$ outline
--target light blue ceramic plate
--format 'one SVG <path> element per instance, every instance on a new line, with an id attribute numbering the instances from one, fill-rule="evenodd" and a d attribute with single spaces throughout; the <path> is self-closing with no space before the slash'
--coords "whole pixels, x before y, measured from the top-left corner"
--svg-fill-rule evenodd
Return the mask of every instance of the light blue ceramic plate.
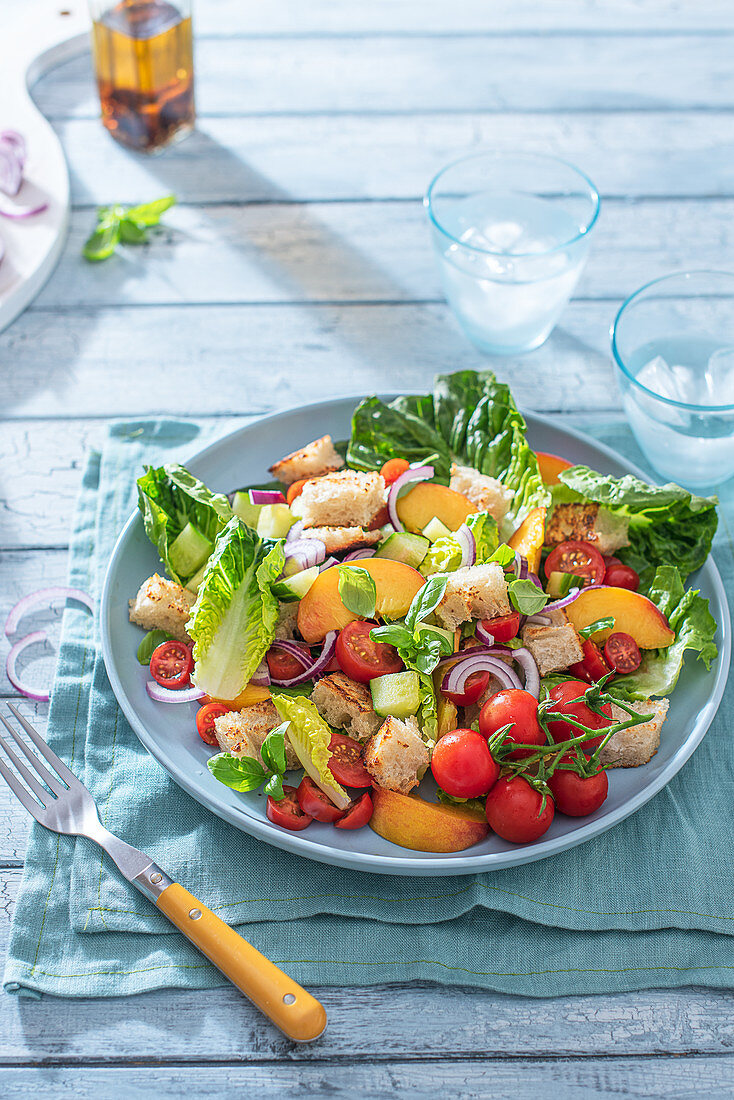
<path id="1" fill-rule="evenodd" d="M 679 771 L 706 733 L 723 695 L 730 661 L 730 618 L 721 577 L 710 560 L 693 580 L 709 600 L 718 625 L 719 657 L 709 673 L 691 660 L 681 675 L 662 734 L 661 749 L 645 767 L 610 771 L 610 793 L 601 810 L 588 819 L 571 819 L 559 814 L 540 842 L 527 846 L 513 846 L 494 836 L 464 852 L 444 855 L 415 852 L 390 844 L 367 828 L 352 833 L 315 822 L 301 833 L 288 833 L 267 821 L 263 795 L 236 793 L 215 780 L 205 767 L 209 751 L 194 730 L 195 705 L 158 705 L 149 698 L 144 687 L 148 672 L 135 659 L 141 631 L 128 622 L 128 599 L 135 594 L 141 582 L 159 567 L 157 555 L 144 533 L 142 521 L 136 512 L 124 527 L 109 564 L 102 599 L 103 652 L 110 681 L 123 712 L 144 745 L 178 784 L 208 809 L 244 831 L 278 847 L 321 862 L 373 872 L 429 876 L 492 869 L 537 860 L 579 844 L 609 828 L 639 809 Z M 233 433 L 198 454 L 188 465 L 210 488 L 224 492 L 266 478 L 268 465 L 298 446 L 329 432 L 334 439 L 347 439 L 356 398 L 350 396 L 269 416 Z M 527 418 L 532 446 L 615 475 L 642 472 L 621 461 L 611 450 L 532 413 Z"/>

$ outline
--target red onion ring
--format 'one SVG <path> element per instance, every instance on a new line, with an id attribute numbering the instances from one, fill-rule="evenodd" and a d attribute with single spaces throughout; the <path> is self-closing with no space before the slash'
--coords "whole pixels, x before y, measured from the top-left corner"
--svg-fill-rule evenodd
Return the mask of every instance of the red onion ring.
<path id="1" fill-rule="evenodd" d="M 177 689 L 168 689 L 159 684 L 154 680 L 150 680 L 146 682 L 146 689 L 150 697 L 158 702 L 165 703 L 188 703 L 193 702 L 201 698 L 206 692 L 193 686 L 187 688 Z"/>
<path id="2" fill-rule="evenodd" d="M 310 668 L 313 663 L 313 659 L 306 643 L 288 639 L 274 639 L 271 644 L 271 648 L 279 648 L 293 657 L 306 669 Z M 281 681 L 274 680 L 276 683 Z"/>
<path id="3" fill-rule="evenodd" d="M 33 644 L 47 641 L 48 637 L 45 631 L 35 631 L 21 639 L 13 645 L 6 659 L 6 671 L 8 678 L 14 689 L 30 699 L 40 702 L 48 702 L 50 698 L 49 692 L 41 692 L 24 684 L 21 676 L 17 670 L 17 660 L 21 653 L 29 646 Z"/>
<path id="4" fill-rule="evenodd" d="M 491 646 L 495 646 L 495 640 L 493 634 L 488 629 L 484 627 L 481 621 L 478 621 L 475 629 L 475 635 L 484 645 Z"/>
<path id="5" fill-rule="evenodd" d="M 292 559 L 303 569 L 309 568 L 319 564 L 324 561 L 326 554 L 326 547 L 322 540 L 315 538 L 301 538 L 288 543 L 283 543 L 284 555 L 286 559 Z"/>
<path id="6" fill-rule="evenodd" d="M 362 559 L 374 556 L 375 552 L 374 549 L 367 548 L 363 548 L 352 551 L 345 556 L 343 560 L 345 562 Z"/>
<path id="7" fill-rule="evenodd" d="M 508 647 L 496 645 L 480 645 L 467 648 L 458 653 L 454 653 L 440 658 L 435 667 L 440 667 L 450 662 L 460 662 L 477 655 L 511 655 L 514 651 Z"/>
<path id="8" fill-rule="evenodd" d="M 250 502 L 254 505 L 269 505 L 273 504 L 286 503 L 286 499 L 281 491 L 271 490 L 250 489 L 249 492 Z"/>
<path id="9" fill-rule="evenodd" d="M 8 130 L 0 133 L 0 190 L 9 196 L 16 196 L 22 184 L 25 161 L 25 142 L 22 136 L 14 131 Z"/>
<path id="10" fill-rule="evenodd" d="M 508 657 L 517 662 L 522 669 L 525 677 L 524 689 L 539 698 L 540 678 L 536 662 L 529 650 L 524 647 L 515 649 L 500 645 L 483 645 L 469 648 L 457 654 L 453 654 L 441 659 L 436 667 L 452 662 L 454 666 L 446 675 L 442 683 L 442 690 L 461 691 L 461 688 L 448 687 L 448 678 L 456 667 L 462 671 L 477 657 L 493 662 L 500 658 Z M 508 670 L 516 682 L 504 686 L 523 687 L 513 670 Z M 472 666 L 474 671 L 489 670 L 495 675 L 494 671 L 486 666 Z M 508 666 L 503 661 L 499 661 L 505 670 Z"/>
<path id="11" fill-rule="evenodd" d="M 556 601 L 546 604 L 543 611 L 548 611 L 557 610 L 565 607 L 574 602 L 582 590 L 577 587 L 573 587 L 565 597 Z"/>
<path id="12" fill-rule="evenodd" d="M 534 573 L 529 571 L 527 575 L 527 579 L 530 579 L 536 587 L 540 588 L 542 590 L 543 586 L 538 576 Z"/>
<path id="13" fill-rule="evenodd" d="M 532 625 L 545 626 L 552 625 L 549 617 L 542 614 L 528 616 L 526 622 Z"/>
<path id="14" fill-rule="evenodd" d="M 518 663 L 523 670 L 524 674 L 524 690 L 531 694 L 537 699 L 539 698 L 540 688 L 540 676 L 537 664 L 531 652 L 524 647 L 512 650 L 513 659 Z"/>
<path id="15" fill-rule="evenodd" d="M 33 205 L 22 205 L 5 196 L 0 195 L 0 215 L 10 219 L 19 220 L 27 218 L 43 212 L 48 208 L 48 203 L 44 202 Z"/>
<path id="16" fill-rule="evenodd" d="M 412 482 L 430 480 L 434 475 L 434 466 L 421 466 L 420 467 L 410 468 L 397 478 L 390 487 L 387 499 L 387 505 L 390 522 L 396 531 L 403 531 L 404 527 L 397 515 L 397 501 L 400 490 L 406 485 Z"/>
<path id="17" fill-rule="evenodd" d="M 286 544 L 299 540 L 301 538 L 304 527 L 304 520 L 298 520 L 295 524 L 292 525 L 287 534 L 285 540 Z"/>
<path id="18" fill-rule="evenodd" d="M 263 659 L 255 671 L 250 680 L 250 683 L 256 686 L 261 686 L 265 687 L 269 686 L 271 681 L 269 668 L 265 659 Z"/>
<path id="19" fill-rule="evenodd" d="M 466 683 L 470 676 L 476 672 L 487 671 L 505 687 L 521 689 L 522 685 L 519 679 L 512 669 L 499 659 L 486 655 L 472 656 L 447 672 L 443 679 L 441 686 L 442 692 L 463 693 Z"/>
<path id="20" fill-rule="evenodd" d="M 54 586 L 40 589 L 22 598 L 11 610 L 5 622 L 4 631 L 7 637 L 15 632 L 22 617 L 29 611 L 39 606 L 49 606 L 58 600 L 73 599 L 85 605 L 90 611 L 94 612 L 94 603 L 91 597 L 81 589 L 62 586 Z"/>
<path id="21" fill-rule="evenodd" d="M 473 566 L 476 562 L 476 542 L 473 533 L 466 523 L 464 523 L 455 531 L 453 536 L 461 547 L 462 555 L 460 567 L 467 566 Z"/>
<path id="22" fill-rule="evenodd" d="M 337 558 L 330 556 L 319 566 L 319 572 L 322 572 L 336 565 L 340 564 Z"/>
<path id="23" fill-rule="evenodd" d="M 273 678 L 271 683 L 286 687 L 296 686 L 323 674 L 334 656 L 336 644 L 337 631 L 331 631 L 326 634 L 320 656 L 302 673 L 289 679 L 278 680 Z M 273 644 L 283 644 L 274 642 Z"/>

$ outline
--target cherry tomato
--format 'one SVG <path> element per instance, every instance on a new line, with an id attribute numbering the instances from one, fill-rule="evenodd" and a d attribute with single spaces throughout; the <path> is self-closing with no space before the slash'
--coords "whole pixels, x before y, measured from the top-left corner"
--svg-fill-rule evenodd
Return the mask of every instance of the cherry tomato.
<path id="1" fill-rule="evenodd" d="M 196 721 L 197 731 L 206 744 L 214 747 L 218 746 L 218 742 L 216 738 L 214 720 L 218 717 L 229 712 L 229 708 L 222 703 L 214 702 L 209 702 L 199 708 L 196 717 Z"/>
<path id="2" fill-rule="evenodd" d="M 641 652 L 634 639 L 628 634 L 624 632 L 614 632 L 608 638 L 604 647 L 604 656 L 608 664 L 617 672 L 621 674 L 627 674 L 636 671 L 641 663 Z"/>
<path id="3" fill-rule="evenodd" d="M 343 734 L 333 733 L 329 745 L 331 756 L 328 767 L 338 783 L 346 787 L 363 788 L 371 786 L 372 778 L 364 765 L 362 749 L 358 741 Z"/>
<path id="4" fill-rule="evenodd" d="M 604 560 L 605 568 L 609 568 L 611 565 L 615 564 L 617 565 L 622 564 L 620 559 L 613 555 L 602 555 Z"/>
<path id="5" fill-rule="evenodd" d="M 571 666 L 569 670 L 573 675 L 592 683 L 609 674 L 611 670 L 604 658 L 598 646 L 590 638 L 582 641 L 583 660 Z"/>
<path id="6" fill-rule="evenodd" d="M 519 612 L 514 612 L 492 619 L 482 621 L 482 626 L 492 634 L 496 643 L 503 643 L 516 637 L 519 629 L 520 621 L 520 616 Z"/>
<path id="7" fill-rule="evenodd" d="M 553 710 L 565 714 L 592 729 L 606 729 L 612 720 L 611 704 L 603 704 L 601 708 L 608 721 L 588 708 L 583 697 L 589 685 L 577 680 L 568 680 L 551 688 L 549 695 L 553 703 Z M 569 740 L 582 732 L 562 719 L 548 721 L 548 728 L 554 742 Z M 582 748 L 587 753 L 593 752 L 603 740 L 603 735 L 583 743 Z"/>
<path id="8" fill-rule="evenodd" d="M 301 494 L 308 479 L 299 479 L 291 484 L 287 489 L 286 500 L 287 504 L 291 505 L 296 498 Z"/>
<path id="9" fill-rule="evenodd" d="M 584 579 L 584 585 L 599 584 L 603 582 L 605 574 L 605 567 L 603 557 L 594 546 L 586 542 L 570 540 L 562 543 L 553 549 L 546 560 L 544 568 L 546 577 L 550 577 L 551 573 L 556 572 L 574 573 Z"/>
<path id="10" fill-rule="evenodd" d="M 536 840 L 546 832 L 552 822 L 554 815 L 554 800 L 549 796 L 541 814 L 542 795 L 520 776 L 499 779 L 487 796 L 486 809 L 487 820 L 492 830 L 505 840 L 515 843 L 528 843 Z"/>
<path id="11" fill-rule="evenodd" d="M 266 806 L 266 815 L 271 822 L 283 828 L 293 831 L 301 831 L 311 824 L 313 818 L 302 810 L 297 797 L 297 789 L 292 786 L 283 784 L 283 789 L 285 797 L 278 801 L 268 796 Z"/>
<path id="12" fill-rule="evenodd" d="M 439 786 L 450 796 L 462 798 L 479 797 L 485 795 L 497 780 L 500 768 L 489 752 L 486 738 L 480 733 L 471 729 L 460 728 L 444 734 L 435 745 L 431 761 L 431 770 Z"/>
<path id="13" fill-rule="evenodd" d="M 587 816 L 600 808 L 608 795 L 608 779 L 606 771 L 600 765 L 593 776 L 585 778 L 573 771 L 558 768 L 548 780 L 558 811 L 570 816 L 579 817 Z M 563 757 L 564 761 L 572 759 L 571 754 L 567 754 Z"/>
<path id="14" fill-rule="evenodd" d="M 367 621 L 356 621 L 346 625 L 339 633 L 336 643 L 336 656 L 343 671 L 352 679 L 365 683 L 376 677 L 401 671 L 404 666 L 394 646 L 374 641 L 370 636 L 370 631 L 376 627 L 376 623 Z"/>
<path id="15" fill-rule="evenodd" d="M 309 776 L 304 776 L 297 790 L 297 797 L 301 810 L 310 817 L 321 822 L 332 823 L 337 821 L 343 816 L 344 812 L 334 805 L 328 797 L 314 782 Z"/>
<path id="16" fill-rule="evenodd" d="M 521 689 L 504 689 L 491 697 L 482 707 L 479 717 L 479 726 L 481 734 L 487 739 L 504 725 L 514 723 L 513 727 L 506 736 L 505 741 L 533 745 L 546 745 L 546 737 L 537 720 L 537 701 L 532 694 Z M 510 754 L 509 759 L 519 759 L 531 754 L 531 749 L 518 749 Z"/>
<path id="17" fill-rule="evenodd" d="M 304 672 L 304 666 L 293 655 L 277 646 L 273 646 L 266 654 L 266 659 L 271 677 L 275 680 L 289 680 Z M 304 655 L 309 656 L 309 650 L 304 645 Z"/>
<path id="18" fill-rule="evenodd" d="M 335 827 L 343 829 L 358 829 L 367 824 L 371 817 L 373 812 L 373 804 L 372 799 L 369 793 L 365 792 L 361 797 L 351 804 L 340 819 L 335 822 Z"/>
<path id="19" fill-rule="evenodd" d="M 171 689 L 181 688 L 188 684 L 193 666 L 193 660 L 191 648 L 183 642 L 173 640 L 169 640 L 162 643 L 154 649 L 150 661 L 150 672 L 153 678 L 162 686 Z"/>
<path id="20" fill-rule="evenodd" d="M 631 567 L 620 562 L 615 561 L 607 567 L 604 578 L 604 584 L 614 587 L 624 588 L 636 592 L 639 588 L 640 578 L 636 571 Z"/>
<path id="21" fill-rule="evenodd" d="M 384 480 L 386 485 L 391 485 L 399 477 L 408 470 L 410 465 L 407 460 L 400 458 L 394 458 L 385 462 L 382 467 L 380 472 Z"/>
<path id="22" fill-rule="evenodd" d="M 463 692 L 451 692 L 441 689 L 443 695 L 457 706 L 469 706 L 477 702 L 483 694 L 488 686 L 490 675 L 488 671 L 479 671 L 470 675 L 465 684 Z"/>

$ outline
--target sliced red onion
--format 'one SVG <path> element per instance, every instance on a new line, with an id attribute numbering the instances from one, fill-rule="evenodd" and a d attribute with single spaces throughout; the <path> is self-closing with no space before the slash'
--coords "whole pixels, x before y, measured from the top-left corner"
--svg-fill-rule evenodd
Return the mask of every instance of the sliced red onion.
<path id="1" fill-rule="evenodd" d="M 22 184 L 25 159 L 25 142 L 22 136 L 14 131 L 9 130 L 0 133 L 0 190 L 9 196 L 16 196 Z"/>
<path id="2" fill-rule="evenodd" d="M 455 531 L 453 536 L 460 546 L 462 551 L 461 566 L 471 566 L 475 564 L 476 560 L 476 542 L 473 533 L 465 522 Z"/>
<path id="3" fill-rule="evenodd" d="M 254 505 L 269 505 L 282 503 L 286 503 L 286 499 L 282 492 L 275 490 L 265 490 L 253 489 L 249 491 L 250 502 Z"/>
<path id="4" fill-rule="evenodd" d="M 286 544 L 300 540 L 304 527 L 304 520 L 297 520 L 297 522 L 291 526 L 286 536 Z"/>
<path id="5" fill-rule="evenodd" d="M 542 614 L 528 616 L 526 622 L 532 625 L 543 626 L 543 627 L 551 625 L 551 620 L 549 617 Z"/>
<path id="6" fill-rule="evenodd" d="M 345 562 L 372 557 L 375 553 L 374 549 L 368 548 L 362 548 L 350 552 L 344 557 L 343 561 Z"/>
<path id="7" fill-rule="evenodd" d="M 3 242 L 1 238 L 0 241 L 0 263 L 1 263 L 5 253 L 5 247 Z"/>
<path id="8" fill-rule="evenodd" d="M 473 673 L 487 671 L 504 686 L 508 688 L 522 688 L 522 684 L 514 671 L 501 660 L 497 658 L 482 654 L 476 656 L 472 655 L 470 659 L 466 660 L 449 670 L 442 681 L 441 688 L 442 692 L 463 693 L 467 681 Z"/>
<path id="9" fill-rule="evenodd" d="M 313 662 L 309 647 L 303 642 L 299 642 L 289 639 L 274 639 L 271 645 L 271 647 L 280 649 L 294 657 L 305 668 L 310 668 Z"/>
<path id="10" fill-rule="evenodd" d="M 518 550 L 514 550 L 514 563 L 512 567 L 516 577 L 520 578 L 520 573 L 522 561 L 522 558 Z"/>
<path id="11" fill-rule="evenodd" d="M 250 680 L 250 683 L 256 686 L 268 687 L 271 681 L 269 669 L 266 659 L 263 659 L 255 671 Z"/>
<path id="12" fill-rule="evenodd" d="M 400 491 L 407 484 L 431 479 L 434 475 L 434 466 L 421 466 L 414 468 L 410 468 L 397 478 L 390 487 L 387 499 L 387 505 L 390 521 L 396 531 L 404 531 L 403 526 L 397 515 L 397 502 Z"/>
<path id="13" fill-rule="evenodd" d="M 544 609 L 544 612 L 556 610 L 563 608 L 574 602 L 582 590 L 576 586 L 570 589 L 568 594 L 563 598 L 547 604 Z"/>
<path id="14" fill-rule="evenodd" d="M 531 580 L 535 586 L 542 590 L 543 586 L 538 576 L 534 573 L 529 571 L 526 578 Z"/>
<path id="15" fill-rule="evenodd" d="M 284 543 L 284 554 L 286 559 L 293 559 L 303 569 L 317 565 L 324 561 L 326 554 L 325 544 L 317 538 L 304 538 Z"/>
<path id="16" fill-rule="evenodd" d="M 9 681 L 16 690 L 25 696 L 35 701 L 42 702 L 48 702 L 50 698 L 49 692 L 42 692 L 25 684 L 17 670 L 17 660 L 21 653 L 30 645 L 47 641 L 48 637 L 45 631 L 35 631 L 21 639 L 13 645 L 6 659 L 6 671 Z"/>
<path id="17" fill-rule="evenodd" d="M 513 659 L 519 664 L 524 673 L 524 690 L 531 694 L 538 700 L 540 689 L 540 677 L 537 664 L 531 652 L 524 647 L 512 650 Z"/>
<path id="18" fill-rule="evenodd" d="M 35 215 L 41 213 L 46 210 L 48 206 L 47 202 L 38 203 L 34 205 L 23 205 L 6 196 L 0 195 L 0 215 L 10 219 L 21 220 Z"/>
<path id="19" fill-rule="evenodd" d="M 493 634 L 488 629 L 484 627 L 481 621 L 478 621 L 476 625 L 475 636 L 484 644 L 488 646 L 492 646 L 496 643 Z"/>
<path id="20" fill-rule="evenodd" d="M 193 686 L 180 689 L 169 689 L 164 687 L 152 679 L 146 682 L 146 689 L 150 697 L 158 702 L 165 703 L 191 703 L 201 698 L 206 692 Z"/>
<path id="21" fill-rule="evenodd" d="M 272 680 L 273 684 L 286 687 L 296 686 L 321 675 L 326 669 L 335 654 L 337 631 L 331 631 L 326 634 L 321 652 L 318 658 L 314 661 L 301 673 L 296 676 L 286 680 Z M 273 644 L 283 644 L 274 642 Z"/>
<path id="22" fill-rule="evenodd" d="M 509 656 L 514 652 L 510 647 L 498 645 L 483 645 L 469 647 L 458 653 L 454 653 L 440 658 L 436 667 L 440 667 L 450 662 L 460 662 L 477 655 L 505 655 Z"/>
<path id="23" fill-rule="evenodd" d="M 322 572 L 336 565 L 340 564 L 337 558 L 333 556 L 329 556 L 319 567 L 319 571 Z"/>
<path id="24" fill-rule="evenodd" d="M 520 555 L 520 567 L 518 577 L 520 579 L 527 579 L 529 576 L 529 568 L 528 563 L 526 558 Z"/>
<path id="25" fill-rule="evenodd" d="M 93 612 L 94 608 L 94 603 L 91 597 L 81 589 L 62 586 L 55 586 L 40 589 L 22 598 L 11 610 L 6 620 L 4 628 L 5 633 L 8 637 L 15 632 L 22 617 L 31 610 L 40 606 L 48 606 L 60 600 L 72 599 L 82 603 Z"/>

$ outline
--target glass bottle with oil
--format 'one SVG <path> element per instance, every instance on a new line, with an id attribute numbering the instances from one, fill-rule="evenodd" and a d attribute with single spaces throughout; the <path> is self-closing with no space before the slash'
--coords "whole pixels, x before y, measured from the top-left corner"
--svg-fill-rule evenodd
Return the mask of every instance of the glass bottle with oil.
<path id="1" fill-rule="evenodd" d="M 195 122 L 194 85 L 190 0 L 178 0 L 176 5 L 165 0 L 122 0 L 110 7 L 109 0 L 91 0 L 93 24 L 93 55 L 101 106 L 102 122 L 116 140 L 138 151 L 153 152 L 179 140 L 192 130 Z"/>

